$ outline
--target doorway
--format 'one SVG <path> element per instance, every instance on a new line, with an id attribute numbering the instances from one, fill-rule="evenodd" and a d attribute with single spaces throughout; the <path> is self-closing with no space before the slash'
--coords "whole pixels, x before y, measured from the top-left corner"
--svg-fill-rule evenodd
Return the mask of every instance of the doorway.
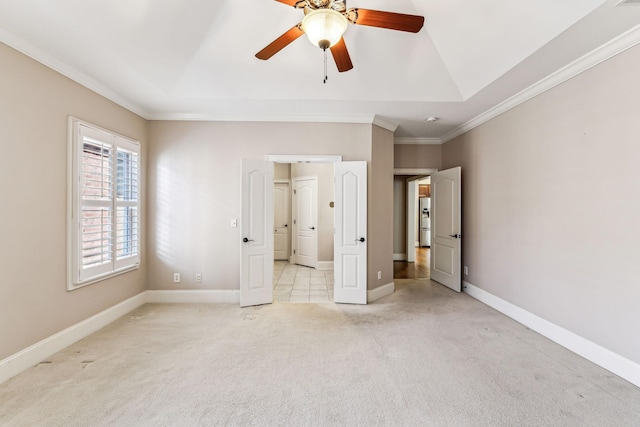
<path id="1" fill-rule="evenodd" d="M 437 171 L 434 169 L 394 169 L 394 279 L 430 279 L 430 258 L 431 254 L 429 238 L 430 234 L 430 175 Z"/>
<path id="2" fill-rule="evenodd" d="M 290 223 L 288 228 L 291 232 L 289 245 L 291 249 L 287 257 L 278 257 L 276 247 L 274 247 L 274 301 L 283 302 L 313 302 L 317 303 L 332 302 L 334 297 L 333 288 L 334 281 L 333 270 L 333 212 L 325 212 L 319 204 L 320 200 L 329 204 L 333 198 L 333 163 L 302 164 L 294 163 L 275 163 L 274 168 L 276 179 L 274 186 L 274 206 L 276 210 L 275 217 L 278 218 L 278 208 L 275 196 L 278 183 L 290 182 L 291 190 L 286 204 L 288 211 L 280 215 Z M 327 234 L 327 230 L 331 230 L 331 234 Z"/>
<path id="3" fill-rule="evenodd" d="M 398 268 L 394 268 L 394 278 L 401 276 L 411 276 L 415 278 L 428 274 L 428 278 L 461 293 L 461 257 L 462 253 L 461 206 L 461 167 L 455 167 L 444 171 L 411 169 L 394 169 L 394 261 L 404 261 L 413 256 L 425 261 L 427 269 L 422 268 L 421 263 L 415 262 L 414 268 L 397 264 Z M 411 218 L 417 204 L 412 194 L 419 196 L 418 180 L 422 178 L 422 174 L 431 176 L 430 189 L 430 239 L 423 239 L 430 243 L 427 250 L 413 248 L 421 245 L 415 241 L 415 228 L 420 224 Z M 406 230 L 406 246 L 398 245 L 396 237 L 405 235 L 402 230 Z M 405 255 L 396 253 L 397 247 L 407 248 Z M 398 227 L 401 218 L 405 218 L 403 227 Z M 406 201 L 400 198 L 406 194 Z M 403 217 L 402 208 L 406 208 Z"/>
<path id="4" fill-rule="evenodd" d="M 334 269 L 334 301 L 340 303 L 367 304 L 367 174 L 368 166 L 366 161 L 353 161 L 343 162 L 341 156 L 268 155 L 264 161 L 248 159 L 242 160 L 241 173 L 241 182 L 242 194 L 240 231 L 241 235 L 240 289 L 240 303 L 241 307 L 272 303 L 274 299 L 274 220 L 273 189 L 275 174 L 275 163 L 333 163 L 334 200 L 328 205 L 332 210 L 335 223 L 333 234 L 333 261 L 327 261 Z M 309 293 L 311 290 L 311 274 L 309 274 Z"/>
<path id="5" fill-rule="evenodd" d="M 336 191 L 335 184 L 335 162 L 296 162 L 278 163 L 274 165 L 275 176 L 281 180 L 287 179 L 291 184 L 290 220 L 291 228 L 291 245 L 290 262 L 274 262 L 274 300 L 281 302 L 313 302 L 317 303 L 338 301 L 334 293 L 335 280 L 334 275 L 335 206 Z"/>

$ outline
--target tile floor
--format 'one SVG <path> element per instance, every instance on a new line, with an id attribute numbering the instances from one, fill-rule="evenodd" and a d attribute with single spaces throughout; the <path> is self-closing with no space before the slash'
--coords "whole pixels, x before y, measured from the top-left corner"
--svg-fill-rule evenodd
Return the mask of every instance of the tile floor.
<path id="1" fill-rule="evenodd" d="M 276 261 L 274 264 L 274 300 L 281 302 L 311 302 L 315 303 L 326 302 L 333 302 L 334 297 L 333 290 L 334 278 L 332 270 L 328 271 L 319 271 L 313 268 L 306 267 L 292 264 L 286 261 Z"/>

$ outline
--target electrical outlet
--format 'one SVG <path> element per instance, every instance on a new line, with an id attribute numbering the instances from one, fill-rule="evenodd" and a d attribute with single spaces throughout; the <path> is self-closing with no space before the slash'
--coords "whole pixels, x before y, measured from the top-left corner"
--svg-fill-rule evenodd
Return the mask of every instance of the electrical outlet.
<path id="1" fill-rule="evenodd" d="M 202 282 L 202 274 L 200 273 L 196 273 L 195 279 L 197 284 Z"/>
<path id="2" fill-rule="evenodd" d="M 382 279 L 381 278 L 382 272 L 380 271 L 378 271 L 377 278 L 378 276 L 378 280 Z"/>
<path id="3" fill-rule="evenodd" d="M 469 271 L 468 266 L 464 266 L 464 274 L 465 276 L 469 274 Z"/>
<path id="4" fill-rule="evenodd" d="M 174 283 L 179 283 L 181 280 L 180 273 L 177 273 L 177 272 L 173 274 L 173 279 Z"/>

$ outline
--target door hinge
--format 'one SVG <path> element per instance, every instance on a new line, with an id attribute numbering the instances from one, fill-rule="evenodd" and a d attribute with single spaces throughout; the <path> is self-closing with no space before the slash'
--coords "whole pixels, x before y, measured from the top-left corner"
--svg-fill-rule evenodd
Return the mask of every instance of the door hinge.
<path id="1" fill-rule="evenodd" d="M 293 192 L 295 194 L 297 194 L 297 190 L 294 189 Z"/>
<path id="2" fill-rule="evenodd" d="M 296 224 L 296 220 L 294 218 L 293 222 L 295 226 Z"/>
<path id="3" fill-rule="evenodd" d="M 293 252 L 294 256 L 296 254 L 296 250 L 294 248 Z"/>

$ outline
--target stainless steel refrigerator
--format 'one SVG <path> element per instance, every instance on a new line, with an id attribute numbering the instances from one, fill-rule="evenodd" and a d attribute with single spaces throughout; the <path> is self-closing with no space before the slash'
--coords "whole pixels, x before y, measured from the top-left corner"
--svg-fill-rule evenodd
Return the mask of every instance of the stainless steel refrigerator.
<path id="1" fill-rule="evenodd" d="M 430 216 L 430 198 L 426 197 L 419 198 L 420 220 L 420 247 L 431 247 L 431 236 L 430 231 L 431 227 Z"/>

